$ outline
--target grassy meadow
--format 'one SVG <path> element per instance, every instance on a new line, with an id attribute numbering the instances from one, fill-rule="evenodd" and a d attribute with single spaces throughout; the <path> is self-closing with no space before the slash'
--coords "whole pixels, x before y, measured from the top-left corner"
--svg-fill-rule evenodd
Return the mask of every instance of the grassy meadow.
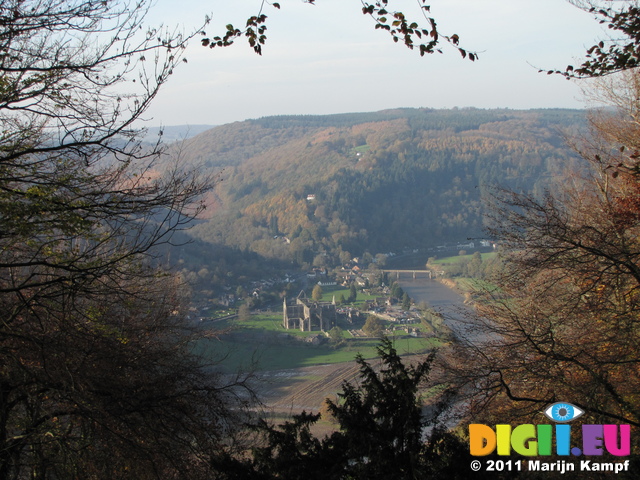
<path id="1" fill-rule="evenodd" d="M 235 320 L 222 321 L 213 323 L 211 328 L 222 333 L 202 342 L 197 347 L 199 353 L 209 360 L 219 364 L 227 371 L 238 371 L 253 368 L 260 371 L 277 370 L 325 364 L 332 364 L 353 361 L 358 352 L 365 358 L 373 358 L 377 356 L 376 348 L 379 343 L 379 339 L 367 337 L 355 337 L 350 334 L 347 325 L 339 325 L 344 331 L 344 342 L 336 347 L 328 343 L 314 345 L 304 340 L 310 337 L 315 336 L 322 332 L 303 332 L 296 330 L 285 330 L 282 324 L 282 314 L 265 315 L 252 315 L 250 320 L 242 322 Z M 414 338 L 402 331 L 391 336 L 395 343 L 396 348 L 400 354 L 414 354 L 428 352 L 442 343 L 436 338 Z"/>

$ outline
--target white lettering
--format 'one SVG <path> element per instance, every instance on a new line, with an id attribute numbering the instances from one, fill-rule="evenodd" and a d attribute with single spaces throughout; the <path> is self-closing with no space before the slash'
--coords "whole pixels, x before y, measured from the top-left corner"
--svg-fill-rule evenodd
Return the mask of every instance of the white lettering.
<path id="1" fill-rule="evenodd" d="M 618 473 L 622 471 L 628 471 L 629 465 L 629 459 L 622 463 L 604 462 L 593 462 L 590 460 L 580 460 L 580 471 L 608 471 Z"/>
<path id="2" fill-rule="evenodd" d="M 538 460 L 528 460 L 528 471 L 551 471 L 558 472 L 563 475 L 567 471 L 575 471 L 575 464 L 567 462 L 563 460 L 559 460 L 555 462 L 542 462 Z"/>

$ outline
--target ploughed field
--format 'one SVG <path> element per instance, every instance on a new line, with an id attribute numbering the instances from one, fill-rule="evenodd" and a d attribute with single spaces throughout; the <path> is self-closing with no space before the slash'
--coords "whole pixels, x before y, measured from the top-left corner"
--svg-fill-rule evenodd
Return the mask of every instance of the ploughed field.
<path id="1" fill-rule="evenodd" d="M 256 385 L 261 398 L 267 410 L 276 413 L 289 414 L 304 411 L 317 413 L 320 409 L 324 399 L 328 397 L 334 401 L 337 393 L 342 390 L 342 385 L 344 381 L 354 382 L 358 375 L 359 369 L 355 362 L 321 365 L 292 369 L 263 372 L 258 375 L 258 381 Z"/>

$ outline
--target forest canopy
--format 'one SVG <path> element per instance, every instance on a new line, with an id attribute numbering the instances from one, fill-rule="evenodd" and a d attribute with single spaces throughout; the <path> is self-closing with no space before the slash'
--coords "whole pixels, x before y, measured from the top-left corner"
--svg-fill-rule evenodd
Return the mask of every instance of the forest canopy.
<path id="1" fill-rule="evenodd" d="M 379 112 L 318 116 L 275 116 L 220 126 L 191 139 L 181 148 L 186 161 L 202 164 L 213 172 L 220 172 L 224 180 L 217 188 L 207 211 L 208 218 L 190 232 L 201 241 L 247 249 L 268 258 L 310 265 L 319 252 L 328 264 L 338 264 L 345 251 L 358 256 L 368 250 L 371 254 L 435 246 L 482 236 L 484 204 L 494 186 L 501 185 L 541 193 L 575 160 L 575 153 L 565 146 L 562 132 L 584 128 L 586 118 L 580 111 L 560 110 L 521 111 L 465 109 L 455 110 L 400 109 Z"/>

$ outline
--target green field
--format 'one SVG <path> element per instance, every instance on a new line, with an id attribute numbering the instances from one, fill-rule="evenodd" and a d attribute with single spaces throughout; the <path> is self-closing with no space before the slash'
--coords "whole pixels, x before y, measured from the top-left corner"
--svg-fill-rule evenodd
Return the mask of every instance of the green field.
<path id="1" fill-rule="evenodd" d="M 366 358 L 373 358 L 377 356 L 376 346 L 380 343 L 376 338 L 354 338 L 345 330 L 345 343 L 335 349 L 330 344 L 313 345 L 304 341 L 306 337 L 314 336 L 321 332 L 302 332 L 295 330 L 286 330 L 281 326 L 281 315 L 254 315 L 250 321 L 242 322 L 235 321 L 214 323 L 216 330 L 228 329 L 227 332 L 215 338 L 201 341 L 197 346 L 197 351 L 206 359 L 222 366 L 225 371 L 235 371 L 252 369 L 261 370 L 276 370 L 353 361 L 358 352 Z M 410 337 L 403 332 L 392 337 L 399 354 L 413 354 L 427 352 L 440 345 L 440 340 L 433 338 L 420 338 Z"/>
<path id="2" fill-rule="evenodd" d="M 346 299 L 350 294 L 350 290 L 341 286 L 322 286 L 323 294 L 321 301 L 326 302 L 331 302 L 334 296 L 338 303 L 338 301 L 341 295 Z M 368 295 L 362 292 L 363 291 L 358 291 L 356 301 L 352 304 L 346 304 L 349 305 L 353 305 L 355 306 L 363 304 L 367 300 L 372 300 L 377 297 L 374 295 Z"/>
<path id="3" fill-rule="evenodd" d="M 458 255 L 442 258 L 437 258 L 433 261 L 429 263 L 436 265 L 441 265 L 454 264 L 459 263 L 465 261 L 470 261 L 473 257 L 472 253 L 467 255 Z M 497 256 L 499 254 L 496 252 L 489 252 L 485 253 L 481 253 L 482 259 L 484 261 L 491 259 Z"/>
<path id="4" fill-rule="evenodd" d="M 465 277 L 461 277 L 456 279 L 455 278 L 458 288 L 463 292 L 490 291 L 494 291 L 498 288 L 495 285 L 487 281 L 481 279 Z"/>
<path id="5" fill-rule="evenodd" d="M 361 145 L 353 148 L 351 150 L 351 154 L 362 153 L 360 154 L 368 152 L 371 148 L 371 146 L 366 144 L 365 145 Z"/>

